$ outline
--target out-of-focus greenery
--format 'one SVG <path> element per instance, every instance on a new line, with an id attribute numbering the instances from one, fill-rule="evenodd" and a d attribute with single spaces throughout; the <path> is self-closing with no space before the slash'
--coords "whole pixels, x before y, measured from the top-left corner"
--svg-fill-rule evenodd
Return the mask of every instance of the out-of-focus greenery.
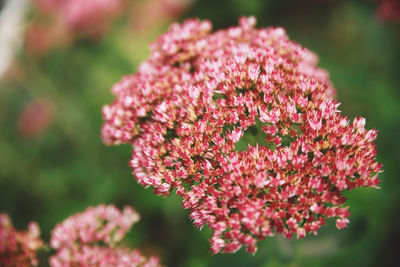
<path id="1" fill-rule="evenodd" d="M 209 245 L 210 231 L 205 228 L 197 231 L 188 218 L 188 212 L 181 208 L 180 199 L 175 196 L 164 198 L 154 195 L 151 190 L 138 185 L 128 166 L 131 149 L 128 145 L 108 147 L 103 144 L 99 136 L 102 123 L 101 106 L 114 101 L 109 88 L 124 75 L 133 73 L 139 63 L 149 55 L 148 44 L 168 27 L 165 22 L 139 33 L 126 28 L 126 23 L 118 22 L 102 40 L 93 41 L 81 40 L 70 46 L 53 50 L 46 55 L 38 58 L 21 51 L 18 55 L 12 73 L 0 82 L 0 211 L 8 212 L 18 228 L 23 229 L 32 219 L 40 223 L 43 238 L 48 242 L 51 229 L 69 215 L 100 203 L 113 203 L 119 206 L 133 205 L 141 215 L 141 221 L 133 227 L 125 242 L 150 254 L 159 254 L 167 266 L 259 266 L 263 267 L 286 266 L 400 266 L 400 178 L 400 95 L 400 25 L 381 22 L 375 16 L 377 2 L 366 0 L 291 0 L 272 1 L 254 0 L 201 0 L 194 3 L 178 21 L 190 16 L 212 20 L 215 29 L 236 25 L 239 15 L 256 15 L 259 26 L 283 26 L 291 38 L 319 55 L 321 67 L 327 69 L 337 90 L 342 112 L 351 118 L 359 115 L 367 118 L 367 128 L 376 128 L 379 132 L 377 142 L 378 158 L 384 165 L 384 171 L 381 175 L 381 189 L 358 189 L 347 193 L 351 214 L 349 227 L 340 231 L 335 229 L 333 219 L 314 237 L 288 241 L 279 236 L 273 237 L 259 243 L 259 249 L 255 256 L 249 255 L 242 250 L 235 254 L 210 256 Z M 42 134 L 33 138 L 24 138 L 18 129 L 18 120 L 25 105 L 36 98 L 45 98 L 52 102 L 53 121 Z M 40 253 L 44 260 L 52 251 Z M 41 265 L 47 266 L 43 259 Z"/>

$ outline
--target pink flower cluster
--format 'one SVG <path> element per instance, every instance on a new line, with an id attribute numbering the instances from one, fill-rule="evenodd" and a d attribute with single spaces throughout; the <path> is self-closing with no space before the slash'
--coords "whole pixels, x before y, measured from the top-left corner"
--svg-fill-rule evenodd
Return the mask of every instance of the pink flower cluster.
<path id="1" fill-rule="evenodd" d="M 34 222 L 29 223 L 27 231 L 16 231 L 13 226 L 8 215 L 4 213 L 0 213 L 0 266 L 36 266 L 38 262 L 36 255 L 36 251 L 42 247 L 43 243 L 40 237 L 40 230 L 38 225 Z"/>
<path id="2" fill-rule="evenodd" d="M 122 239 L 133 224 L 139 220 L 139 215 L 130 207 L 125 207 L 122 212 L 112 205 L 107 206 L 103 204 L 96 207 L 91 207 L 80 213 L 71 216 L 62 223 L 56 226 L 52 233 L 50 245 L 53 249 L 57 250 L 57 254 L 49 259 L 52 267 L 71 266 L 125 266 L 129 267 L 134 266 L 152 267 L 161 266 L 159 258 L 154 256 L 148 259 L 137 250 L 132 251 L 124 247 L 118 247 L 117 244 Z"/>
<path id="3" fill-rule="evenodd" d="M 103 33 L 107 30 L 112 19 L 113 19 L 122 13 L 125 4 L 125 0 L 35 0 L 37 6 L 43 13 L 52 14 L 70 31 L 76 33 L 81 33 L 96 36 Z"/>
<path id="4" fill-rule="evenodd" d="M 277 233 L 289 238 L 295 236 L 301 238 L 310 233 L 316 234 L 327 218 L 336 218 L 336 225 L 339 229 L 347 227 L 349 212 L 342 192 L 359 187 L 378 187 L 381 165 L 375 160 L 376 150 L 373 142 L 377 135 L 376 130 L 365 130 L 365 118 L 356 118 L 352 123 L 336 109 L 340 106 L 333 98 L 335 92 L 325 71 L 316 67 L 317 56 L 289 39 L 282 28 L 255 28 L 255 17 L 240 18 L 239 26 L 212 32 L 210 22 L 190 18 L 181 25 L 175 24 L 151 46 L 152 53 L 149 59 L 141 64 L 136 74 L 126 76 L 112 88 L 116 100 L 103 108 L 104 123 L 101 136 L 106 144 L 128 143 L 134 147 L 130 164 L 140 185 L 153 187 L 156 194 L 167 196 L 172 191 L 183 197 L 183 207 L 190 210 L 190 216 L 196 226 L 206 225 L 212 229 L 211 248 L 213 253 L 233 253 L 245 245 L 248 252 L 255 253 L 257 241 Z M 262 134 L 264 140 L 259 139 L 257 143 L 244 144 L 248 148 L 240 152 L 244 140 L 251 140 Z"/>

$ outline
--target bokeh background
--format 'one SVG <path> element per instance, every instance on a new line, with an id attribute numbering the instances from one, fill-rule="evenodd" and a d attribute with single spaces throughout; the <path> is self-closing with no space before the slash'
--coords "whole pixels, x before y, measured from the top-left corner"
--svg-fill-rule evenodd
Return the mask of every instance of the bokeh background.
<path id="1" fill-rule="evenodd" d="M 75 35 L 64 31 L 33 4 L 26 0 L 20 3 L 28 4 L 19 23 L 6 27 L 11 34 L 0 36 L 0 54 L 8 53 L 5 57 L 11 59 L 0 78 L 0 210 L 9 214 L 17 228 L 24 229 L 29 221 L 34 220 L 40 224 L 44 240 L 48 241 L 53 227 L 70 215 L 100 203 L 113 203 L 120 207 L 131 204 L 143 217 L 132 229 L 124 242 L 130 246 L 139 248 L 146 254 L 158 254 L 166 266 L 260 266 L 264 267 L 285 266 L 400 266 L 400 19 L 394 7 L 382 9 L 383 0 L 217 0 L 128 0 L 123 10 L 103 32 Z M 124 75 L 134 73 L 139 63 L 147 58 L 150 52 L 148 45 L 173 22 L 192 17 L 212 20 L 215 29 L 236 25 L 240 15 L 256 15 L 259 26 L 283 26 L 290 38 L 315 52 L 320 58 L 319 66 L 328 70 L 335 88 L 342 112 L 351 118 L 360 115 L 367 119 L 367 128 L 376 128 L 379 132 L 377 143 L 379 161 L 384 164 L 384 171 L 381 175 L 381 189 L 357 189 L 346 194 L 351 213 L 349 227 L 340 231 L 336 230 L 332 219 L 317 235 L 300 240 L 288 241 L 278 236 L 260 242 L 256 255 L 249 255 L 242 249 L 236 254 L 210 256 L 208 239 L 211 235 L 208 229 L 197 230 L 188 218 L 188 212 L 181 208 L 179 197 L 162 198 L 137 184 L 128 165 L 131 149 L 128 145 L 108 147 L 103 144 L 99 135 L 102 121 L 101 107 L 114 100 L 109 88 Z M 41 266 L 47 266 L 46 259 L 53 251 L 45 251 L 40 254 Z M 6 50 L 6 37 L 14 34 L 14 43 Z M 5 11 L 8 3 L 17 0 L 0 1 L 1 12 Z M 4 30 L 5 20 L 0 18 L 0 26 Z"/>

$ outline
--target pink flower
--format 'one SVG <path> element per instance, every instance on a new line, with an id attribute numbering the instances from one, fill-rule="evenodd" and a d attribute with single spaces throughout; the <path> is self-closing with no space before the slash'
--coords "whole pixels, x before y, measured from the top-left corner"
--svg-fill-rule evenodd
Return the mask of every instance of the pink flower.
<path id="1" fill-rule="evenodd" d="M 41 135 L 52 122 L 53 118 L 54 105 L 51 100 L 47 99 L 38 98 L 33 100 L 26 105 L 23 109 L 19 117 L 18 124 L 18 129 L 21 135 L 27 138 L 33 138 Z"/>
<path id="2" fill-rule="evenodd" d="M 148 259 L 137 250 L 132 251 L 126 248 L 117 246 L 117 243 L 122 239 L 133 224 L 139 220 L 139 215 L 130 207 L 125 207 L 122 212 L 112 205 L 107 206 L 102 204 L 96 207 L 91 207 L 80 213 L 71 216 L 62 223 L 56 226 L 52 232 L 50 246 L 57 251 L 56 255 L 50 258 L 50 265 L 54 267 L 63 266 L 140 266 L 153 267 L 160 266 L 160 262 L 158 258 L 153 256 Z"/>
<path id="3" fill-rule="evenodd" d="M 34 222 L 29 223 L 27 231 L 19 231 L 15 230 L 7 214 L 3 213 L 0 213 L 0 266 L 35 266 L 38 264 L 38 260 L 36 256 L 36 251 L 40 249 L 44 245 L 40 237 L 40 230 L 38 225 Z"/>
<path id="4" fill-rule="evenodd" d="M 379 6 L 377 12 L 378 17 L 383 21 L 390 21 L 400 23 L 400 1 L 398 0 L 378 0 L 379 4 Z"/>
<path id="5" fill-rule="evenodd" d="M 340 229 L 347 227 L 347 225 L 349 222 L 349 220 L 347 219 L 340 219 L 340 218 L 336 220 L 336 226 L 339 230 Z"/>
<path id="6" fill-rule="evenodd" d="M 131 13 L 131 23 L 135 31 L 147 31 L 163 22 L 172 20 L 182 15 L 185 10 L 189 8 L 193 1 L 189 0 L 150 0 L 148 1 L 133 1 Z"/>
<path id="7" fill-rule="evenodd" d="M 118 16 L 122 13 L 125 2 L 125 0 L 35 0 L 36 3 L 39 10 L 46 14 L 54 15 L 69 31 L 79 34 L 85 34 L 91 36 L 97 36 L 107 31 L 112 19 Z"/>
<path id="8" fill-rule="evenodd" d="M 31 23 L 27 26 L 25 34 L 25 46 L 27 50 L 31 55 L 39 58 L 43 56 L 51 50 L 57 47 L 59 48 L 70 44 L 73 40 L 74 35 L 62 22 L 58 20 L 50 22 L 50 24 L 48 20 L 42 21 L 39 20 Z"/>
<path id="9" fill-rule="evenodd" d="M 106 144 L 130 143 L 133 148 L 130 164 L 139 183 L 145 186 L 152 186 L 156 194 L 166 195 L 174 191 L 183 198 L 183 207 L 187 208 L 196 226 L 206 225 L 212 229 L 211 248 L 213 253 L 233 253 L 245 245 L 249 253 L 255 253 L 257 241 L 274 234 L 281 234 L 288 238 L 295 236 L 301 238 L 310 233 L 316 234 L 327 218 L 336 218 L 339 230 L 347 225 L 349 214 L 342 191 L 362 187 L 377 187 L 379 180 L 376 175 L 381 172 L 381 164 L 377 163 L 375 146 L 376 130 L 364 130 L 365 120 L 357 118 L 352 125 L 337 109 L 339 104 L 333 99 L 335 92 L 325 71 L 316 67 L 317 56 L 289 39 L 282 28 L 255 28 L 255 17 L 240 19 L 239 26 L 211 33 L 211 22 L 189 19 L 181 25 L 175 24 L 151 46 L 152 53 L 149 59 L 141 64 L 137 73 L 123 77 L 112 89 L 116 100 L 103 108 L 104 123 L 101 135 Z M 255 140 L 261 133 L 264 139 L 258 144 L 247 144 L 246 151 L 236 151 L 235 146 L 247 140 Z"/>

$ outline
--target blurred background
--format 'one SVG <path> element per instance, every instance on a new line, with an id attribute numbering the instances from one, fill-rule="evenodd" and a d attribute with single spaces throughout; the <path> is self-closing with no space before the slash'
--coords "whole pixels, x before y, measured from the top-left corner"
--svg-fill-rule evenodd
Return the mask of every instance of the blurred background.
<path id="1" fill-rule="evenodd" d="M 43 239 L 48 241 L 51 229 L 68 216 L 100 203 L 113 203 L 119 206 L 130 205 L 136 208 L 143 218 L 132 229 L 124 242 L 130 246 L 139 248 L 146 254 L 158 254 L 166 266 L 259 266 L 263 267 L 286 266 L 400 266 L 400 134 L 400 0 L 218 0 L 100 0 L 101 4 L 86 0 L 55 1 L 51 0 L 2 0 L 0 4 L 0 211 L 7 212 L 18 229 L 25 229 L 28 222 L 34 220 L 40 224 Z M 173 22 L 195 17 L 212 21 L 215 29 L 236 25 L 240 15 L 255 15 L 259 26 L 283 26 L 290 38 L 315 52 L 320 58 L 319 66 L 328 70 L 335 88 L 342 112 L 350 118 L 360 115 L 367 119 L 367 128 L 376 128 L 379 132 L 377 141 L 378 159 L 385 166 L 380 189 L 357 189 L 346 194 L 351 214 L 349 227 L 340 231 L 336 230 L 333 219 L 317 235 L 300 240 L 288 241 L 278 236 L 259 242 L 259 249 L 255 256 L 249 255 L 242 249 L 236 254 L 210 256 L 208 239 L 212 236 L 208 229 L 197 230 L 188 218 L 188 212 L 181 208 L 179 196 L 165 198 L 154 195 L 151 190 L 137 184 L 128 165 L 131 149 L 128 145 L 106 147 L 99 136 L 102 121 L 101 108 L 114 100 L 109 88 L 123 76 L 135 72 L 138 64 L 149 56 L 149 44 Z M 53 252 L 49 251 L 40 253 L 41 266 L 47 266 L 46 258 Z"/>

